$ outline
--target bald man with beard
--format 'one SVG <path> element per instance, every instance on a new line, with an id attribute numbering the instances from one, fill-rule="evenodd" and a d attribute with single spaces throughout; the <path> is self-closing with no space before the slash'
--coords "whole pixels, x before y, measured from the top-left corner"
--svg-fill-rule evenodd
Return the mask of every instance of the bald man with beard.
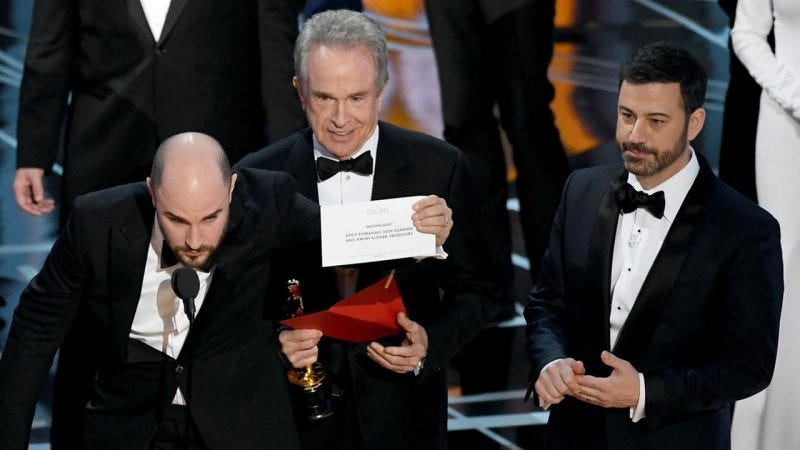
<path id="1" fill-rule="evenodd" d="M 233 175 L 221 146 L 211 137 L 197 133 L 185 133 L 166 140 L 156 155 L 151 177 L 145 181 L 100 191 L 77 198 L 72 215 L 41 270 L 21 295 L 0 365 L 0 449 L 27 449 L 34 409 L 56 352 L 73 323 L 79 323 L 91 333 L 91 344 L 81 349 L 92 364 L 86 407 L 72 412 L 79 424 L 74 448 L 99 449 L 186 448 L 299 448 L 283 367 L 276 348 L 269 352 L 267 343 L 276 342 L 273 323 L 264 317 L 266 284 L 271 250 L 319 236 L 319 208 L 298 195 L 288 175 L 248 169 Z M 183 266 L 195 270 L 200 278 L 196 318 L 190 327 L 182 304 L 170 287 L 171 273 Z"/>

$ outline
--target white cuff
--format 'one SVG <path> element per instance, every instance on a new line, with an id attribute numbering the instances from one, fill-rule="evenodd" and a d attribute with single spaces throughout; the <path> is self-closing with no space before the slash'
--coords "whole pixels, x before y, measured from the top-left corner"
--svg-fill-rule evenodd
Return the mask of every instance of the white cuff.
<path id="1" fill-rule="evenodd" d="M 630 417 L 633 423 L 635 423 L 639 421 L 645 417 L 645 388 L 644 377 L 642 373 L 639 373 L 639 398 L 637 404 L 635 408 L 630 408 Z"/>
<path id="2" fill-rule="evenodd" d="M 558 358 L 546 364 L 540 371 L 540 375 L 548 368 L 560 361 L 564 359 L 565 358 Z"/>
<path id="3" fill-rule="evenodd" d="M 546 369 L 555 364 L 563 359 L 564 358 L 558 358 L 546 364 L 540 371 L 540 376 Z M 547 410 L 551 405 L 550 404 L 545 402 L 540 398 L 539 399 L 539 407 L 543 409 L 543 410 Z"/>
<path id="4" fill-rule="evenodd" d="M 434 255 L 425 257 L 414 257 L 414 259 L 418 262 L 419 262 L 427 258 L 432 258 L 442 260 L 447 259 L 448 255 L 444 250 L 442 246 L 437 246 L 436 248 L 436 252 Z"/>

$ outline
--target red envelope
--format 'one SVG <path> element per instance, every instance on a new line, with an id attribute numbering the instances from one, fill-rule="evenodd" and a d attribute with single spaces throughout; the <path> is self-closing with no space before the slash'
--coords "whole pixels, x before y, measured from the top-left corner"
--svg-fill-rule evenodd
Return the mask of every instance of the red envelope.
<path id="1" fill-rule="evenodd" d="M 325 336 L 351 342 L 368 342 L 403 332 L 396 321 L 397 314 L 401 312 L 405 313 L 405 308 L 396 283 L 391 274 L 370 286 L 338 302 L 327 310 L 280 321 L 281 323 L 296 329 L 317 329 L 322 331 Z"/>

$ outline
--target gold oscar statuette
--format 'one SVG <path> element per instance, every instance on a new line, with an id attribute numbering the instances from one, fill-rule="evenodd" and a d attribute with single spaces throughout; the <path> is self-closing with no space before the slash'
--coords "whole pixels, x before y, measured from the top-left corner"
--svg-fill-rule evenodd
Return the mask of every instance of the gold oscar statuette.
<path id="1" fill-rule="evenodd" d="M 333 411 L 331 400 L 331 391 L 324 366 L 319 361 L 302 368 L 290 368 L 287 373 L 287 377 L 292 386 L 292 394 L 295 404 L 301 415 L 312 421 L 323 419 L 332 415 Z M 292 318 L 302 315 L 304 311 L 303 299 L 300 290 L 299 280 L 289 279 L 286 284 L 289 295 L 286 300 L 286 310 L 288 318 Z"/>

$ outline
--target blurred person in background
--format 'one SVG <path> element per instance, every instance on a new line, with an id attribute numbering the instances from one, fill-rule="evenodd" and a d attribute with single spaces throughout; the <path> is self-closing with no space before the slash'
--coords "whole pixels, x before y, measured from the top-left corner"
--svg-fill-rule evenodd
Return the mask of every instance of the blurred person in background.
<path id="1" fill-rule="evenodd" d="M 800 321 L 800 211 L 797 193 L 800 189 L 800 59 L 800 10 L 795 0 L 738 0 L 735 21 L 731 34 L 734 52 L 762 89 L 757 128 L 755 154 L 755 182 L 759 205 L 775 216 L 781 226 L 781 242 L 783 250 L 783 274 L 786 284 L 783 300 L 784 312 L 781 319 L 780 338 L 775 374 L 772 384 L 764 391 L 753 397 L 737 403 L 734 415 L 734 449 L 761 450 L 800 448 L 800 430 L 793 419 L 800 413 L 800 391 L 797 387 L 797 379 L 800 374 L 800 360 L 795 349 L 800 343 L 800 332 L 797 326 Z M 774 33 L 774 51 L 770 45 L 768 35 Z"/>

